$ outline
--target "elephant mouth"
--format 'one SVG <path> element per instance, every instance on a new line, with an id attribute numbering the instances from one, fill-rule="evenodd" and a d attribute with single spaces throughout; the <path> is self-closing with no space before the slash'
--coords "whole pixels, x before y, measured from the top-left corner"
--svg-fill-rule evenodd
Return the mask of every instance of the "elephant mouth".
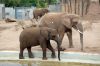
<path id="1" fill-rule="evenodd" d="M 80 33 L 82 34 L 84 33 L 79 30 L 76 30 Z"/>
<path id="2" fill-rule="evenodd" d="M 83 34 L 83 32 L 79 30 L 79 28 L 78 27 L 74 25 L 73 28 L 81 34 Z"/>

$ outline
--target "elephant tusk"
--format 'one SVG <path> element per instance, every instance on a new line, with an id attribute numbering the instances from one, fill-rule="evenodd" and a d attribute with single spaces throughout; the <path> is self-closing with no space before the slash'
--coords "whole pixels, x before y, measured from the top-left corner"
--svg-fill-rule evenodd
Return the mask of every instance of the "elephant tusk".
<path id="1" fill-rule="evenodd" d="M 78 30 L 77 31 L 82 34 L 84 33 Z"/>
<path id="2" fill-rule="evenodd" d="M 53 23 L 52 21 L 51 23 Z"/>

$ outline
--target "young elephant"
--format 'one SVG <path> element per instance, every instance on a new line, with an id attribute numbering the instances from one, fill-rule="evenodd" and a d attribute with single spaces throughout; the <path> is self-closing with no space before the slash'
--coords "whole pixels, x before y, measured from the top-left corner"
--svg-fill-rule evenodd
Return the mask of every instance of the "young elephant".
<path id="1" fill-rule="evenodd" d="M 49 10 L 45 8 L 40 8 L 42 9 L 36 9 L 33 11 L 33 15 L 36 20 L 39 18 L 37 17 L 42 17 L 44 15 L 46 15 L 44 14 L 49 12 Z"/>
<path id="2" fill-rule="evenodd" d="M 24 49 L 27 48 L 28 52 L 29 58 L 33 58 L 34 57 L 31 51 L 31 47 L 34 46 L 40 45 L 42 49 L 43 53 L 43 58 L 41 59 L 46 60 L 47 59 L 46 54 L 46 49 L 47 47 L 50 51 L 51 49 L 52 55 L 51 54 L 52 58 L 55 58 L 55 52 L 51 45 L 50 44 L 50 39 L 53 40 L 55 40 L 57 43 L 59 49 L 61 43 L 60 42 L 59 35 L 57 35 L 57 31 L 55 29 L 44 27 L 30 27 L 32 28 L 27 28 L 25 29 L 21 32 L 19 40 L 20 40 L 20 48 L 19 59 L 24 59 L 23 54 Z M 60 52 L 58 48 L 58 57 L 60 61 Z"/>

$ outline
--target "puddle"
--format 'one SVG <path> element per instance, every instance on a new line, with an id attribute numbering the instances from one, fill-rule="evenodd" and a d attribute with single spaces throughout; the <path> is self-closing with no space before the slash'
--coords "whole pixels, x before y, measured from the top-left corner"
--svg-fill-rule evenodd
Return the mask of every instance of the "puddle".
<path id="1" fill-rule="evenodd" d="M 83 65 L 88 66 L 95 65 L 96 66 L 100 66 L 100 55 L 98 54 L 85 53 L 81 52 L 61 52 L 61 61 L 58 61 L 58 58 L 52 59 L 51 56 L 51 52 L 47 52 L 47 54 L 48 60 L 42 60 L 42 52 L 40 51 L 35 51 L 33 52 L 35 57 L 36 58 L 33 58 L 29 59 L 28 56 L 27 52 L 24 52 L 24 55 L 25 59 L 21 60 L 20 61 L 18 54 L 19 56 L 19 52 L 17 51 L 0 51 L 0 66 L 3 66 L 1 65 L 6 66 L 14 66 L 12 65 L 17 66 L 45 66 L 43 65 L 47 66 L 51 65 L 49 66 L 65 66 L 66 64 L 72 66 L 74 65 L 79 66 L 85 66 Z M 56 58 L 57 56 L 57 51 L 56 53 Z"/>

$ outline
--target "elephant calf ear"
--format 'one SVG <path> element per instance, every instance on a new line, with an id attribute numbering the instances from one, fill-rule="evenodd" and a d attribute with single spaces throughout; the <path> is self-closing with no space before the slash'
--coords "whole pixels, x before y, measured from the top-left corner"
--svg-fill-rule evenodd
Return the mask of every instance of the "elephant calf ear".
<path id="1" fill-rule="evenodd" d="M 43 29 L 40 30 L 40 35 L 47 40 L 50 40 L 50 34 L 47 30 Z"/>

